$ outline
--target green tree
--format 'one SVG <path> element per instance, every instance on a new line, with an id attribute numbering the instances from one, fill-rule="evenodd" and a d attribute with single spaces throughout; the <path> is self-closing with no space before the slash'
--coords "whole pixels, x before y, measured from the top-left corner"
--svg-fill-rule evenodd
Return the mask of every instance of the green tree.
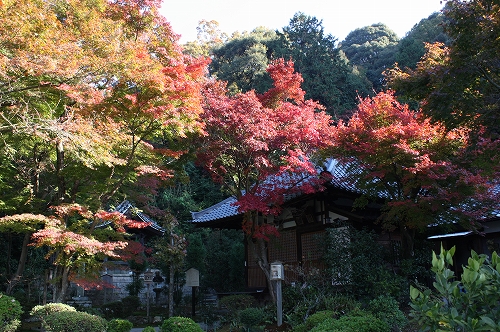
<path id="1" fill-rule="evenodd" d="M 219 29 L 219 23 L 214 20 L 209 21 L 205 20 L 200 20 L 197 29 L 197 37 L 196 41 L 189 42 L 183 45 L 183 52 L 197 57 L 200 56 L 210 56 L 215 48 L 226 42 L 228 38 L 227 34 L 223 32 Z"/>
<path id="2" fill-rule="evenodd" d="M 279 39 L 270 46 L 274 58 L 293 59 L 297 73 L 301 73 L 304 81 L 302 86 L 306 94 L 306 98 L 314 100 L 325 106 L 328 113 L 336 117 L 355 108 L 358 96 L 367 96 L 371 91 L 371 85 L 363 73 L 352 66 L 336 45 L 336 40 L 331 34 L 325 34 L 322 21 L 299 12 L 293 16 L 288 26 L 284 27 L 282 32 L 278 32 Z"/>
<path id="3" fill-rule="evenodd" d="M 450 42 L 450 38 L 445 32 L 444 28 L 445 20 L 445 16 L 441 13 L 432 13 L 429 17 L 423 19 L 418 23 L 399 41 L 394 58 L 400 68 L 407 68 L 415 69 L 417 64 L 426 52 L 425 43 L 430 43 L 439 42 L 448 45 Z"/>
<path id="4" fill-rule="evenodd" d="M 365 72 L 367 77 L 371 82 L 375 91 L 380 91 L 383 87 L 383 71 L 387 68 L 391 67 L 394 63 L 394 56 L 399 39 L 395 32 L 385 25 L 386 24 L 379 23 L 364 27 L 359 28 L 349 33 L 345 39 L 341 43 L 340 49 L 345 53 L 351 64 L 359 66 Z"/>
<path id="5" fill-rule="evenodd" d="M 243 263 L 245 259 L 244 236 L 242 230 L 214 230 L 204 234 L 204 240 L 207 256 L 206 255 L 205 268 L 206 274 L 203 278 L 203 282 L 206 287 L 212 288 L 219 292 L 224 292 L 241 291 L 245 289 L 245 268 Z"/>
<path id="6" fill-rule="evenodd" d="M 450 128 L 466 124 L 470 126 L 483 125 L 490 131 L 494 140 L 498 135 L 498 129 L 500 125 L 500 68 L 498 64 L 500 60 L 500 26 L 498 22 L 500 18 L 500 4 L 487 0 L 462 1 L 458 0 L 451 0 L 446 2 L 443 12 L 445 16 L 445 31 L 452 41 L 448 46 L 436 43 L 428 46 L 427 52 L 414 70 L 397 68 L 389 73 L 389 83 L 399 94 L 417 101 L 425 112 L 436 120 L 444 121 Z"/>
<path id="7" fill-rule="evenodd" d="M 50 216 L 53 212 L 48 208 L 75 203 L 84 205 L 94 211 L 108 207 L 125 196 L 140 194 L 151 194 L 162 182 L 170 180 L 173 161 L 179 159 L 182 138 L 200 133 L 199 115 L 201 111 L 199 83 L 205 72 L 205 62 L 182 54 L 168 23 L 158 12 L 158 3 L 134 0 L 113 2 L 99 0 L 39 1 L 9 1 L 0 2 L 0 110 L 1 159 L 0 164 L 0 186 L 2 193 L 0 200 L 0 223 L 8 222 L 10 217 L 27 220 L 32 215 Z M 22 254 L 17 261 L 19 267 L 26 265 Z M 28 236 L 33 231 L 26 227 L 22 234 Z M 62 244 L 51 243 L 45 242 L 52 249 Z M 19 273 L 9 276 L 14 279 Z"/>
<path id="8" fill-rule="evenodd" d="M 220 46 L 213 49 L 213 57 L 210 66 L 210 73 L 216 76 L 219 80 L 226 81 L 232 93 L 241 92 L 246 92 L 253 89 L 260 93 L 262 93 L 271 87 L 272 81 L 266 71 L 269 64 L 270 58 L 269 43 L 277 38 L 276 32 L 263 27 L 259 27 L 250 32 L 234 33 L 230 40 Z"/>
<path id="9" fill-rule="evenodd" d="M 199 231 L 195 233 L 192 233 L 187 236 L 187 244 L 188 242 L 186 257 L 186 270 L 192 267 L 198 269 L 201 275 L 205 274 L 206 269 L 205 265 L 207 261 L 207 251 L 205 246 L 203 242 L 202 235 Z"/>
<path id="10" fill-rule="evenodd" d="M 184 164 L 183 169 L 176 173 L 175 180 L 167 184 L 159 190 L 156 199 L 156 206 L 162 210 L 166 210 L 170 212 L 179 223 L 180 228 L 187 232 L 190 226 L 186 222 L 192 220 L 191 212 L 202 210 L 219 202 L 226 198 L 221 191 L 220 185 L 213 182 L 206 171 L 192 162 L 188 162 Z"/>

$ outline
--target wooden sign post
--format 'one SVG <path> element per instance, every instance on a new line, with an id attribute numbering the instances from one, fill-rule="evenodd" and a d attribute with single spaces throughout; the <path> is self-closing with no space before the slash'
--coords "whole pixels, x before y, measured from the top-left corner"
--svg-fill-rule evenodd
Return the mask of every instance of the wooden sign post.
<path id="1" fill-rule="evenodd" d="M 277 310 L 277 325 L 280 326 L 282 325 L 282 286 L 281 281 L 284 280 L 284 265 L 280 262 L 271 263 L 270 270 L 270 279 L 276 281 L 276 288 Z"/>

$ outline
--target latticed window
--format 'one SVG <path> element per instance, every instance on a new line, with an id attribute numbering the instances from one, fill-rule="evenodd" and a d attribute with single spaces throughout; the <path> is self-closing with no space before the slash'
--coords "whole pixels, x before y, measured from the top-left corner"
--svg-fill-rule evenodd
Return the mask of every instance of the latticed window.
<path id="1" fill-rule="evenodd" d="M 288 264 L 297 262 L 297 254 L 296 235 L 295 231 L 282 231 L 279 237 L 273 239 L 270 244 L 269 255 L 269 262 L 280 261 Z"/>
<path id="2" fill-rule="evenodd" d="M 323 251 L 324 245 L 323 246 L 324 240 L 324 232 L 314 232 L 310 233 L 305 233 L 301 235 L 302 253 L 301 257 L 303 262 L 312 261 L 317 261 L 321 259 Z"/>

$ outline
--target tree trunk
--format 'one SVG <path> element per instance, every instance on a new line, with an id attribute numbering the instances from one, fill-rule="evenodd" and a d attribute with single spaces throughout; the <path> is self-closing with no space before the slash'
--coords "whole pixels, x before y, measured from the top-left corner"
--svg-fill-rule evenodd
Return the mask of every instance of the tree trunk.
<path id="1" fill-rule="evenodd" d="M 66 298 L 67 291 L 69 284 L 68 278 L 69 276 L 70 268 L 68 267 L 60 267 L 61 271 L 60 280 L 54 290 L 56 294 L 55 301 L 57 303 L 64 303 L 64 302 Z"/>
<path id="2" fill-rule="evenodd" d="M 168 317 L 173 317 L 174 311 L 174 280 L 175 272 L 173 266 L 170 267 L 169 276 L 169 280 L 168 299 L 168 309 L 169 307 Z"/>
<path id="3" fill-rule="evenodd" d="M 6 290 L 6 294 L 10 295 L 11 294 L 13 289 L 20 281 L 25 268 L 26 260 L 27 262 L 28 246 L 30 240 L 31 234 L 32 233 L 25 233 L 23 240 L 22 249 L 17 268 L 16 273 L 12 276 L 8 282 L 8 285 Z"/>
<path id="4" fill-rule="evenodd" d="M 57 143 L 56 148 L 56 158 L 57 156 L 56 164 L 57 184 L 58 190 L 55 202 L 56 205 L 63 203 L 65 194 L 66 187 L 65 184 L 65 180 L 62 174 L 62 171 L 64 167 L 64 146 L 61 140 L 60 139 Z"/>
<path id="5" fill-rule="evenodd" d="M 267 252 L 267 247 L 264 239 L 259 238 L 254 240 L 251 236 L 247 236 L 248 244 L 249 249 L 253 251 L 254 255 L 257 259 L 258 266 L 260 267 L 266 277 L 266 281 L 268 286 L 269 292 L 274 304 L 276 301 L 276 295 L 274 289 L 274 285 L 270 278 L 270 265 L 268 261 Z"/>
<path id="6" fill-rule="evenodd" d="M 401 255 L 403 259 L 413 258 L 414 254 L 414 247 L 415 231 L 414 229 L 410 229 L 404 225 L 400 225 L 400 230 L 402 238 L 402 242 L 401 244 L 402 250 Z"/>
<path id="7" fill-rule="evenodd" d="M 270 265 L 268 259 L 268 254 L 266 242 L 263 238 L 254 238 L 253 233 L 255 229 L 255 225 L 258 225 L 258 213 L 254 211 L 247 211 L 243 217 L 247 220 L 251 220 L 252 224 L 252 229 L 249 233 L 247 229 L 247 241 L 249 250 L 253 250 L 252 251 L 257 259 L 257 263 L 260 268 L 263 272 L 265 276 L 268 287 L 269 293 L 271 296 L 273 303 L 276 303 L 276 295 L 274 289 L 274 285 L 270 278 Z"/>

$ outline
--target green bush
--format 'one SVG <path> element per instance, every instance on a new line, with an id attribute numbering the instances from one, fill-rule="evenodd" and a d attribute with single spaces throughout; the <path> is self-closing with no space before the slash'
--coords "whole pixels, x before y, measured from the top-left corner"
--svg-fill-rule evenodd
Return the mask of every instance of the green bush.
<path id="1" fill-rule="evenodd" d="M 124 318 L 126 317 L 124 313 L 123 307 L 123 303 L 120 301 L 115 301 L 113 302 L 109 302 L 101 306 L 101 310 L 103 315 L 106 319 L 119 318 Z"/>
<path id="2" fill-rule="evenodd" d="M 19 302 L 14 298 L 0 293 L 0 332 L 12 332 L 16 330 L 20 325 L 21 321 L 20 320 L 21 314 L 23 313 L 22 308 Z"/>
<path id="3" fill-rule="evenodd" d="M 38 305 L 32 308 L 30 312 L 30 315 L 37 318 L 42 319 L 42 320 L 49 315 L 57 312 L 61 312 L 65 311 L 76 312 L 76 308 L 73 307 L 69 305 L 60 303 L 48 303 L 50 304 L 42 305 Z"/>
<path id="4" fill-rule="evenodd" d="M 334 318 L 334 312 L 330 310 L 326 310 L 324 311 L 320 311 L 316 313 L 313 314 L 307 318 L 306 322 L 297 326 L 292 330 L 295 332 L 305 332 L 309 331 L 313 328 L 320 324 L 325 320 Z"/>
<path id="5" fill-rule="evenodd" d="M 108 322 L 108 328 L 107 332 L 128 332 L 133 328 L 133 324 L 129 321 L 124 319 L 112 319 L 112 320 Z"/>
<path id="6" fill-rule="evenodd" d="M 250 307 L 242 310 L 238 313 L 240 323 L 244 325 L 247 328 L 255 327 L 256 326 L 260 323 L 262 322 L 263 313 L 261 309 L 257 308 Z"/>
<path id="7" fill-rule="evenodd" d="M 55 312 L 46 316 L 42 326 L 47 330 L 53 332 L 102 332 L 107 330 L 107 323 L 104 318 L 83 312 L 62 311 L 60 312 Z"/>
<path id="8" fill-rule="evenodd" d="M 223 318 L 232 323 L 238 319 L 238 313 L 242 310 L 251 307 L 256 306 L 257 302 L 253 296 L 246 294 L 238 294 L 236 295 L 231 295 L 223 297 L 219 300 L 219 305 L 227 310 L 227 316 Z"/>
<path id="9" fill-rule="evenodd" d="M 322 305 L 323 309 L 333 311 L 335 315 L 347 315 L 352 311 L 357 310 L 361 307 L 361 303 L 357 301 L 352 296 L 339 294 L 327 296 L 323 299 Z"/>
<path id="10" fill-rule="evenodd" d="M 298 283 L 283 288 L 283 312 L 287 323 L 292 326 L 295 327 L 304 323 L 308 317 L 316 312 L 324 310 L 331 310 L 334 305 L 332 302 L 332 295 L 335 291 L 331 285 L 332 277 L 328 270 L 310 269 L 304 269 L 298 268 L 296 271 L 304 283 Z M 342 298 L 343 304 L 345 304 Z"/>
<path id="11" fill-rule="evenodd" d="M 412 310 L 410 314 L 414 321 L 425 330 L 438 331 L 500 331 L 500 256 L 494 251 L 491 256 L 491 260 L 485 255 L 479 255 L 472 250 L 467 266 L 463 266 L 463 273 L 458 281 L 453 271 L 448 266 L 453 264 L 454 247 L 449 250 L 441 249 L 441 253 L 437 256 L 433 251 L 432 262 L 432 270 L 435 275 L 434 290 L 426 289 L 418 289 L 414 287 L 410 287 L 411 306 Z"/>
<path id="12" fill-rule="evenodd" d="M 369 302 L 368 309 L 374 316 L 378 318 L 387 322 L 391 328 L 399 330 L 407 325 L 407 319 L 403 312 L 399 308 L 398 302 L 394 298 L 387 296 L 382 295 L 375 299 Z"/>
<path id="13" fill-rule="evenodd" d="M 370 314 L 363 314 L 361 315 L 352 315 L 344 316 L 338 319 L 329 318 L 310 330 L 312 332 L 388 332 L 391 330 L 388 324 L 384 321 L 377 318 Z"/>
<path id="14" fill-rule="evenodd" d="M 352 294 L 356 299 L 365 299 L 369 300 L 380 295 L 391 295 L 397 298 L 402 297 L 403 291 L 407 289 L 407 284 L 405 279 L 400 276 L 393 273 L 393 271 L 387 268 L 392 259 L 389 251 L 377 241 L 378 236 L 374 231 L 364 230 L 357 230 L 352 227 L 340 228 L 336 228 L 328 229 L 326 233 L 324 254 L 322 258 L 332 275 L 336 276 L 334 281 L 337 286 L 341 286 Z"/>
<path id="15" fill-rule="evenodd" d="M 171 317 L 164 321 L 160 329 L 161 332 L 204 332 L 199 325 L 191 319 L 186 317 Z"/>
<path id="16" fill-rule="evenodd" d="M 240 294 L 236 295 L 231 295 L 223 297 L 219 300 L 219 304 L 222 306 L 226 307 L 228 310 L 236 312 L 256 305 L 256 301 L 254 297 L 250 295 L 243 294 Z"/>
<path id="17" fill-rule="evenodd" d="M 121 301 L 122 303 L 123 313 L 124 317 L 127 317 L 133 314 L 133 312 L 137 310 L 141 305 L 141 302 L 138 296 L 126 296 L 128 297 L 124 297 Z"/>
<path id="18" fill-rule="evenodd" d="M 155 328 L 150 326 L 145 327 L 142 331 L 143 332 L 156 332 Z"/>

